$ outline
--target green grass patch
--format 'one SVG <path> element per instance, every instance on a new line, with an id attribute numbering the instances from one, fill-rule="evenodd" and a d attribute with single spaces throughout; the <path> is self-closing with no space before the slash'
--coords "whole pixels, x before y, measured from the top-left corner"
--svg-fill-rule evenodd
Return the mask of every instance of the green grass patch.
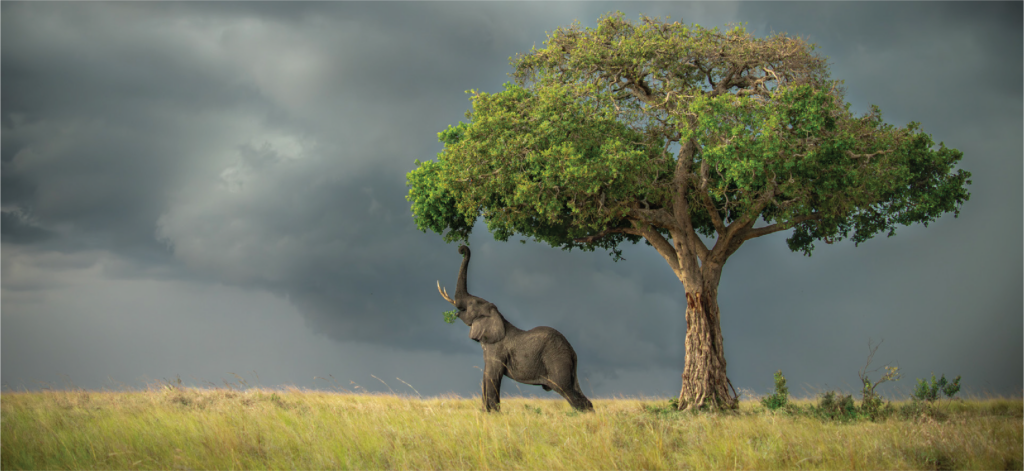
<path id="1" fill-rule="evenodd" d="M 767 410 L 756 401 L 742 401 L 739 410 L 719 413 L 682 413 L 669 410 L 664 399 L 595 399 L 595 413 L 575 414 L 563 400 L 505 397 L 499 415 L 480 412 L 480 398 L 441 397 L 424 399 L 389 395 L 359 395 L 317 391 L 252 389 L 244 390 L 163 387 L 142 391 L 78 391 L 4 392 L 0 398 L 0 468 L 9 469 L 735 469 L 1022 469 L 1022 402 L 1019 398 L 938 402 L 918 414 L 895 414 L 883 420 L 831 421 L 809 414 Z M 813 401 L 790 400 L 791 410 L 808 409 Z"/>

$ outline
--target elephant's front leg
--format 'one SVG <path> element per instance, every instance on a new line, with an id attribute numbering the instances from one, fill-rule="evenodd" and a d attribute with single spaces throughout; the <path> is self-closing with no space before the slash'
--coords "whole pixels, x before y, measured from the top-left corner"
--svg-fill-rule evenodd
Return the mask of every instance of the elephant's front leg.
<path id="1" fill-rule="evenodd" d="M 487 360 L 485 364 L 483 379 L 483 394 L 484 410 L 488 412 L 494 411 L 499 413 L 500 409 L 500 388 L 502 379 L 504 375 L 504 367 L 500 362 Z"/>

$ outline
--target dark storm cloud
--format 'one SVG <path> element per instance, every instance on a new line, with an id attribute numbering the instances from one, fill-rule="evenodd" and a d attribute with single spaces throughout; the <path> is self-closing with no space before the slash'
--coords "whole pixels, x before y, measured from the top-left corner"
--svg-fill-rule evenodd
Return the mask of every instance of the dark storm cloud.
<path id="1" fill-rule="evenodd" d="M 32 212 L 43 227 L 56 227 L 61 235 L 50 247 L 83 249 L 82 241 L 134 258 L 139 266 L 106 270 L 107 276 L 145 275 L 145 263 L 168 263 L 158 253 L 168 250 L 199 279 L 259 288 L 284 296 L 301 309 L 311 330 L 337 340 L 361 340 L 404 349 L 475 352 L 464 331 L 438 322 L 444 305 L 430 280 L 454 278 L 459 259 L 454 249 L 416 231 L 409 216 L 404 177 L 414 158 L 430 159 L 438 149 L 435 132 L 460 119 L 468 104 L 464 89 L 495 87 L 507 79 L 507 58 L 542 41 L 543 33 L 575 18 L 568 4 L 543 12 L 517 5 L 371 4 L 238 5 L 239 4 L 4 5 L 4 206 Z M 545 323 L 583 335 L 571 320 L 580 313 L 594 313 L 601 300 L 573 300 L 591 289 L 584 266 L 562 271 L 581 279 L 554 302 L 502 303 L 511 318 L 524 327 Z M 607 342 L 607 333 L 592 331 L 578 346 L 608 366 L 630 366 L 661 345 L 676 353 L 656 360 L 668 364 L 680 358 L 671 338 L 648 338 L 657 328 L 629 335 L 640 343 L 590 346 Z M 500 298 L 500 286 L 489 287 L 487 256 L 480 255 L 482 292 Z M 21 265 L 8 264 L 4 285 L 11 288 L 24 278 Z M 544 274 L 542 259 L 533 268 L 509 272 L 520 281 Z M 128 253 L 127 244 L 145 245 L 158 255 Z M 662 299 L 651 306 L 650 312 L 679 311 Z M 649 302 L 632 292 L 631 309 Z M 558 10 L 570 10 L 559 19 L 546 18 Z M 13 233 L 24 234 L 22 226 L 7 224 Z M 605 12 L 594 8 L 585 19 Z M 431 112 L 447 118 L 424 119 Z"/>
<path id="2" fill-rule="evenodd" d="M 984 44 L 983 49 L 997 55 L 999 47 L 1018 46 L 1012 35 L 1021 28 L 1019 18 L 1022 8 L 1019 2 L 932 2 L 928 4 L 899 2 L 884 6 L 861 2 L 746 2 L 738 4 L 737 18 L 751 26 L 764 25 L 770 31 L 808 38 L 813 42 L 819 42 L 827 38 L 838 40 L 840 49 L 865 45 L 877 50 L 900 46 L 908 39 L 933 37 L 936 33 L 953 34 L 960 31 L 976 33 L 976 39 Z"/>
<path id="3" fill-rule="evenodd" d="M 761 36 L 771 30 L 811 36 L 833 63 L 834 77 L 847 79 L 848 98 L 860 112 L 873 102 L 898 126 L 912 119 L 967 155 L 963 166 L 975 173 L 974 196 L 959 220 L 944 218 L 930 228 L 902 230 L 895 239 L 822 248 L 810 259 L 788 252 L 780 235 L 750 242 L 728 264 L 720 291 L 730 376 L 737 385 L 764 390 L 778 367 L 793 372 L 794 383 L 836 383 L 862 365 L 867 337 L 885 337 L 888 351 L 907 368 L 986 369 L 994 391 L 1020 386 L 1020 361 L 977 366 L 992 354 L 1020 358 L 1020 117 L 1021 85 L 1020 4 L 985 4 L 973 11 L 960 4 L 500 3 L 3 3 L 2 8 L 2 147 L 4 382 L 75 358 L 75 369 L 101 377 L 111 374 L 187 374 L 262 359 L 251 367 L 280 383 L 331 371 L 374 373 L 403 368 L 420 390 L 474 392 L 477 372 L 465 360 L 480 355 L 464 326 L 439 321 L 449 305 L 436 293 L 435 279 L 452 290 L 460 261 L 456 247 L 415 229 L 405 196 L 405 173 L 441 150 L 435 133 L 460 120 L 469 105 L 466 89 L 496 92 L 509 77 L 508 57 L 542 45 L 545 33 L 578 19 L 586 26 L 617 8 L 634 20 L 639 13 L 710 26 L 745 20 Z M 481 223 L 472 237 L 471 292 L 496 303 L 509 320 L 523 328 L 549 324 L 565 333 L 581 356 L 580 369 L 599 393 L 668 391 L 679 382 L 685 326 L 682 288 L 662 259 L 646 245 L 625 247 L 626 261 L 614 264 L 605 253 L 561 252 L 542 245 L 494 242 Z M 968 335 L 978 354 L 960 350 L 920 353 L 935 341 L 952 342 Z M 154 332 L 173 332 L 185 345 L 139 341 Z M 973 228 L 993 229 L 1007 237 L 980 246 Z M 216 336 L 234 337 L 239 328 L 247 340 L 218 347 Z M 47 354 L 47 339 L 60 339 L 61 347 Z M 284 326 L 297 316 L 305 323 L 299 329 Z M 117 337 L 106 325 L 129 326 Z M 1005 214 L 993 208 L 1011 195 Z M 315 355 L 337 356 L 297 366 Z M 975 293 L 970 303 L 952 288 Z M 188 347 L 194 356 L 169 352 Z M 252 345 L 274 345 L 269 354 Z"/>
<path id="4" fill-rule="evenodd" d="M 911 120 L 932 124 L 931 130 L 948 123 L 965 124 L 954 120 L 928 120 L 937 116 L 983 112 L 988 107 L 1013 106 L 1021 99 L 1021 62 L 1014 59 L 1016 53 L 1024 52 L 1020 41 L 1022 4 L 1018 2 L 964 2 L 920 3 L 898 2 L 884 6 L 861 2 L 801 3 L 750 2 L 741 4 L 739 15 L 761 34 L 773 31 L 799 35 L 818 45 L 830 59 L 833 76 L 845 80 L 849 100 L 862 103 L 887 104 L 882 110 L 885 116 L 901 125 Z M 887 86 L 867 89 L 866 84 L 881 81 Z M 779 7 L 785 7 L 790 14 L 777 15 Z"/>
<path id="5" fill-rule="evenodd" d="M 5 4 L 3 38 L 3 206 L 27 209 L 43 224 L 66 225 L 67 243 L 80 243 L 84 236 L 105 247 L 145 246 L 152 250 L 158 247 L 153 237 L 153 222 L 165 203 L 167 194 L 202 143 L 197 141 L 196 123 L 203 116 L 189 116 L 194 111 L 239 105 L 241 98 L 251 94 L 242 87 L 224 86 L 225 79 L 212 77 L 207 67 L 178 50 L 148 21 L 128 11 L 94 5 L 49 5 Z"/>
<path id="6" fill-rule="evenodd" d="M 32 225 L 25 217 L 14 211 L 4 211 L 0 217 L 0 234 L 2 234 L 2 241 L 14 244 L 27 244 L 47 239 L 53 235 L 50 232 L 42 228 Z"/>
<path id="7" fill-rule="evenodd" d="M 407 322 L 412 298 L 391 295 L 370 299 L 374 287 L 403 287 L 392 267 L 401 261 L 408 268 L 397 275 L 414 277 L 419 258 L 395 251 L 394 246 L 417 252 L 400 234 L 410 234 L 403 175 L 413 157 L 431 157 L 437 126 L 399 111 L 437 105 L 440 90 L 461 95 L 487 66 L 465 70 L 457 90 L 438 78 L 457 57 L 504 63 L 504 57 L 484 57 L 493 43 L 489 29 L 473 21 L 450 27 L 411 27 L 431 5 L 372 9 L 360 4 L 326 4 L 313 13 L 279 16 L 280 5 L 223 8 L 219 5 L 119 7 L 96 5 L 4 5 L 9 27 L 4 29 L 4 206 L 31 211 L 45 225 L 62 226 L 68 245 L 91 239 L 108 249 L 122 251 L 132 243 L 168 248 L 197 271 L 233 283 L 263 287 L 292 297 L 309 312 L 317 328 L 338 339 L 363 338 L 416 348 L 423 344 L 410 338 L 418 325 Z M 23 241 L 30 230 L 12 220 L 6 225 L 9 235 Z M 418 36 L 442 37 L 442 47 L 423 46 Z M 300 26 L 308 32 L 298 38 L 291 32 Z M 206 14 L 227 22 L 223 30 Z M 383 174 L 379 167 L 403 170 Z"/>
<path id="8" fill-rule="evenodd" d="M 877 238 L 857 248 L 821 247 L 811 261 L 771 258 L 761 263 L 780 267 L 779 273 L 793 287 L 803 287 L 796 298 L 767 309 L 790 317 L 792 322 L 774 322 L 775 317 L 755 317 L 755 326 L 768 334 L 763 339 L 785 336 L 786 325 L 803 324 L 811 332 L 833 325 L 848 335 L 830 338 L 801 337 L 804 353 L 789 349 L 793 364 L 805 363 L 801 358 L 843 343 L 854 345 L 853 335 L 888 338 L 885 348 L 911 373 L 923 377 L 938 368 L 974 370 L 981 385 L 1008 391 L 1019 389 L 1021 363 L 1021 244 L 1021 158 L 1022 42 L 1021 4 L 1017 2 L 952 3 L 751 3 L 742 3 L 738 15 L 763 34 L 770 30 L 799 34 L 820 46 L 819 53 L 829 56 L 833 77 L 846 80 L 847 97 L 856 112 L 865 112 L 870 104 L 879 104 L 886 121 L 900 126 L 915 120 L 937 140 L 965 152 L 961 166 L 973 173 L 972 197 L 958 220 L 946 216 L 930 226 L 900 229 L 894 239 Z M 733 267 L 733 282 L 770 297 L 774 290 L 761 288 L 747 273 L 755 268 L 748 263 L 771 254 L 767 250 L 736 260 L 747 267 Z M 799 270 L 809 274 L 820 262 L 843 272 L 829 275 L 835 282 L 813 281 L 786 266 L 803 265 Z M 963 356 L 968 349 L 979 360 L 969 361 Z M 989 330 L 981 325 L 1004 325 L 1005 329 Z M 914 345 L 933 356 L 915 354 Z"/>

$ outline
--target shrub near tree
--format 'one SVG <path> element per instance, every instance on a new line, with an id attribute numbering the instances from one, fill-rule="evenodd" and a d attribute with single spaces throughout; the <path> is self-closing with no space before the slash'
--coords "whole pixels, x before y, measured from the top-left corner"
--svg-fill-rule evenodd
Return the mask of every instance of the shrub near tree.
<path id="1" fill-rule="evenodd" d="M 618 260 L 620 243 L 645 241 L 663 257 L 684 288 L 686 301 L 685 361 L 678 408 L 734 408 L 738 398 L 727 376 L 717 294 L 724 263 L 750 239 L 789 230 L 789 249 L 810 255 L 818 240 L 830 244 L 847 238 L 858 244 L 881 232 L 893 235 L 897 226 L 931 222 L 948 211 L 956 214 L 968 197 L 969 172 L 953 169 L 963 153 L 934 143 L 913 121 L 903 128 L 883 123 L 880 110 L 873 105 L 867 115 L 855 116 L 843 97 L 842 82 L 831 79 L 825 59 L 815 54 L 813 44 L 781 34 L 757 39 L 740 26 L 724 31 L 645 17 L 633 24 L 620 13 L 599 18 L 596 28 L 562 27 L 550 34 L 543 47 L 511 58 L 513 80 L 497 93 L 473 92 L 465 121 L 438 133 L 444 148 L 435 161 L 420 162 L 407 176 L 412 213 L 418 228 L 439 233 L 446 242 L 466 241 L 480 215 L 497 240 L 505 241 L 517 234 L 564 249 L 607 250 Z M 709 247 L 700 236 L 714 238 Z"/>
<path id="2" fill-rule="evenodd" d="M 918 379 L 916 387 L 912 397 L 914 400 L 921 401 L 934 402 L 940 398 L 940 392 L 950 399 L 959 392 L 961 376 L 957 376 L 952 382 L 948 382 L 945 378 L 943 374 L 937 382 L 933 373 L 929 383 L 924 380 Z"/>
<path id="3" fill-rule="evenodd" d="M 786 407 L 788 404 L 788 389 L 785 378 L 782 374 L 781 369 L 775 373 L 774 378 L 775 389 L 772 393 L 761 400 L 761 404 L 770 410 L 775 410 Z"/>

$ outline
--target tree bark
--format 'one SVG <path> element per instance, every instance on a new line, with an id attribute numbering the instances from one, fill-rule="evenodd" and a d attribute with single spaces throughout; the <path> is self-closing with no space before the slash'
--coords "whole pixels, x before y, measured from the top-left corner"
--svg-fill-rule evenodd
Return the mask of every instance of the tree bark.
<path id="1" fill-rule="evenodd" d="M 679 410 L 714 409 L 731 409 L 738 406 L 738 398 L 726 374 L 726 366 L 717 300 L 717 286 L 706 283 L 698 290 L 686 293 L 687 304 L 686 313 L 687 330 L 685 341 L 685 362 L 678 404 Z"/>

